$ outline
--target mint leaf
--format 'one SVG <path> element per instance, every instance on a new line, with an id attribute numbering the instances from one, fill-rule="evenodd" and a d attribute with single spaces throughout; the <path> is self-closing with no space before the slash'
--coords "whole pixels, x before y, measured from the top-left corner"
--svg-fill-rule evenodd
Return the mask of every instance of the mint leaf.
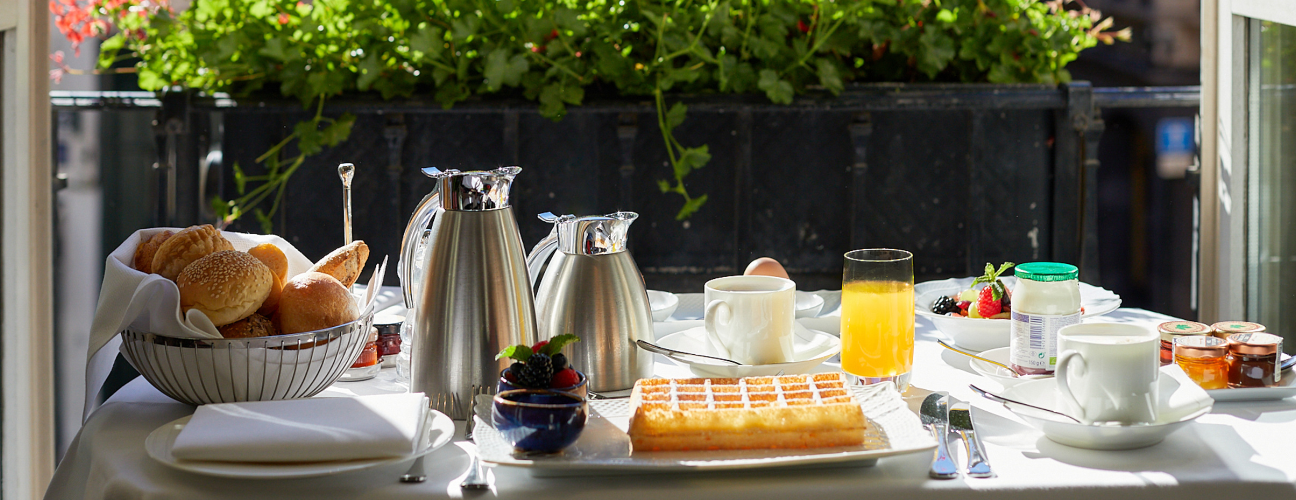
<path id="1" fill-rule="evenodd" d="M 530 358 L 533 353 L 532 349 L 528 346 L 524 345 L 513 345 L 506 348 L 496 355 L 495 359 L 511 358 L 522 362 L 526 362 Z"/>
<path id="2" fill-rule="evenodd" d="M 563 347 L 569 344 L 580 341 L 579 337 L 573 334 L 562 334 L 549 339 L 547 344 L 541 348 L 540 352 L 547 355 L 552 356 L 560 352 Z"/>

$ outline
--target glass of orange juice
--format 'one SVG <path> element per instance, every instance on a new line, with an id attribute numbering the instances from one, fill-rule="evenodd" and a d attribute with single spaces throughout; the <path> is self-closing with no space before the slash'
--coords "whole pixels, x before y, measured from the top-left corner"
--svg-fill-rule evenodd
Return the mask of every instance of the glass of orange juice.
<path id="1" fill-rule="evenodd" d="M 862 249 L 846 252 L 845 257 L 841 306 L 841 358 L 844 371 L 859 378 L 862 383 L 869 384 L 892 381 L 901 393 L 908 389 L 913 362 L 915 313 L 912 252 L 890 249 Z"/>

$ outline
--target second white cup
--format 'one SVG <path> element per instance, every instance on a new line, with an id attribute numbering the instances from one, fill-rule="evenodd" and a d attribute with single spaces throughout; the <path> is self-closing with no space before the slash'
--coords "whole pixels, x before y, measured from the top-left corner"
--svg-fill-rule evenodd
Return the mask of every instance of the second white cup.
<path id="1" fill-rule="evenodd" d="M 1160 337 L 1155 331 L 1138 325 L 1106 323 L 1088 323 L 1067 326 L 1058 331 L 1058 359 L 1055 376 L 1061 399 L 1070 406 L 1071 414 L 1087 425 L 1096 422 L 1113 422 L 1125 425 L 1155 422 L 1157 414 Z"/>
<path id="2" fill-rule="evenodd" d="M 793 360 L 793 326 L 795 319 L 795 283 L 787 279 L 765 276 L 731 276 L 708 281 L 705 286 L 705 329 L 712 345 L 721 356 L 748 365 L 783 363 Z"/>

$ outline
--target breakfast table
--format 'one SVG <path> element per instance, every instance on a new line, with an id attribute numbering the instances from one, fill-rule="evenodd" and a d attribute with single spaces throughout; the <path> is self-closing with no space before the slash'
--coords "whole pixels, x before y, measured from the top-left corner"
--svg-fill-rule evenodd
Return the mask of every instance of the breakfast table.
<path id="1" fill-rule="evenodd" d="M 992 390 L 1000 387 L 971 369 L 967 357 L 942 348 L 936 341 L 948 339 L 927 318 L 917 318 L 912 387 L 905 398 L 913 409 L 927 392 L 940 390 L 972 405 L 973 419 L 998 477 L 938 480 L 927 477 L 932 454 L 925 452 L 881 458 L 875 466 L 772 468 L 710 472 L 689 471 L 666 474 L 580 475 L 565 477 L 535 477 L 523 467 L 489 467 L 492 485 L 488 490 L 462 490 L 458 484 L 467 474 L 474 444 L 464 439 L 462 421 L 454 441 L 425 457 L 426 482 L 411 485 L 397 480 L 409 465 L 405 463 L 309 479 L 232 479 L 200 475 L 171 468 L 149 457 L 144 447 L 145 438 L 158 427 L 194 412 L 195 407 L 168 399 L 141 377 L 127 384 L 90 415 L 64 457 L 46 493 L 47 499 L 278 498 L 459 498 L 467 497 L 631 499 L 692 498 L 916 498 L 1064 498 L 1143 499 L 1294 498 L 1296 489 L 1296 398 L 1259 402 L 1219 402 L 1207 413 L 1151 447 L 1121 451 L 1096 451 L 1055 444 L 1001 405 L 976 395 L 967 386 L 973 383 Z M 362 382 L 336 383 L 317 397 L 342 397 L 407 391 L 393 369 L 384 369 L 377 378 Z M 1091 321 L 1134 323 L 1150 326 L 1175 319 L 1142 309 L 1122 308 Z M 836 333 L 834 302 L 819 317 L 801 320 L 808 327 Z M 654 374 L 667 377 L 688 377 L 689 371 L 658 355 Z M 655 323 L 658 337 L 701 324 L 695 318 Z M 962 465 L 962 445 L 952 439 L 951 446 Z M 836 369 L 833 358 L 819 370 Z"/>

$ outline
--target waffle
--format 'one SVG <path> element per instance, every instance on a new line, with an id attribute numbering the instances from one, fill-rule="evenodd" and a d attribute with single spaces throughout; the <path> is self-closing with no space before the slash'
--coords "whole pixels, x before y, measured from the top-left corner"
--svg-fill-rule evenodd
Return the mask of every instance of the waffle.
<path id="1" fill-rule="evenodd" d="M 644 379 L 637 382 L 633 390 L 630 403 L 632 411 L 628 432 L 635 451 L 810 448 L 863 445 L 867 423 L 861 408 L 847 389 L 845 375 L 840 373 L 770 377 L 666 379 Z"/>

